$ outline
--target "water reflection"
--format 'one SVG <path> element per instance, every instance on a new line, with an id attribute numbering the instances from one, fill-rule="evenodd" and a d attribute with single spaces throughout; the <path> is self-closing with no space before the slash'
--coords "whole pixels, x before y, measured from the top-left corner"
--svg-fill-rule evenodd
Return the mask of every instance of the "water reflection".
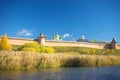
<path id="1" fill-rule="evenodd" d="M 120 71 L 120 67 L 116 66 L 118 67 L 91 67 L 75 68 L 54 68 L 50 69 L 52 68 L 47 69 L 37 70 L 21 71 L 0 71 L 0 80 L 120 80 L 120 75 L 119 77 Z"/>

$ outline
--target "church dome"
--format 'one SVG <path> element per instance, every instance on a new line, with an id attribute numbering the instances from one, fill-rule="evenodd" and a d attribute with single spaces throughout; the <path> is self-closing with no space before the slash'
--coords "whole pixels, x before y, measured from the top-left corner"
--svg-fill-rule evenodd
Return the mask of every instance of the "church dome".
<path id="1" fill-rule="evenodd" d="M 60 35 L 57 34 L 51 39 L 57 41 L 62 41 L 62 37 Z"/>

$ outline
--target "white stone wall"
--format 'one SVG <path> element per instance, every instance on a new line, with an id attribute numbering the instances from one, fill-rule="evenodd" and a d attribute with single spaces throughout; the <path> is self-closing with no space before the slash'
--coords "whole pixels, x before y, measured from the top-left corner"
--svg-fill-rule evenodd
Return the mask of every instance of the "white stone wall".
<path id="1" fill-rule="evenodd" d="M 92 43 L 84 42 L 75 42 L 65 41 L 67 42 L 63 41 L 57 41 L 45 40 L 45 42 L 41 42 L 44 44 L 42 45 L 49 46 L 65 46 L 78 47 L 88 47 L 92 48 L 103 49 L 105 45 L 105 44 Z M 33 42 L 35 41 L 33 39 L 29 39 L 15 38 L 8 38 L 9 43 L 13 45 L 22 45 L 26 43 Z M 117 45 L 116 48 L 119 49 L 120 49 L 120 45 Z M 0 40 L 1 42 L 1 37 Z"/>

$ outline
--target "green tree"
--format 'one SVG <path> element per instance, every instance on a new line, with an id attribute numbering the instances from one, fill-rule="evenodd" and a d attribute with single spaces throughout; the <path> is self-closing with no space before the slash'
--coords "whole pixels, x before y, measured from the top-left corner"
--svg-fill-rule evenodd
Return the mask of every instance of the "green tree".
<path id="1" fill-rule="evenodd" d="M 12 50 L 12 45 L 9 44 L 6 33 L 2 38 L 0 44 L 0 50 Z"/>

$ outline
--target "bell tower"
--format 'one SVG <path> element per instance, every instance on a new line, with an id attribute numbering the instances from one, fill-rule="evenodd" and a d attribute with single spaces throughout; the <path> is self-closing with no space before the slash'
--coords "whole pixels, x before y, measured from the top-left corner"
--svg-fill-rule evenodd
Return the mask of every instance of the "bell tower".
<path id="1" fill-rule="evenodd" d="M 83 33 L 82 36 L 82 41 L 85 41 L 85 37 Z"/>

